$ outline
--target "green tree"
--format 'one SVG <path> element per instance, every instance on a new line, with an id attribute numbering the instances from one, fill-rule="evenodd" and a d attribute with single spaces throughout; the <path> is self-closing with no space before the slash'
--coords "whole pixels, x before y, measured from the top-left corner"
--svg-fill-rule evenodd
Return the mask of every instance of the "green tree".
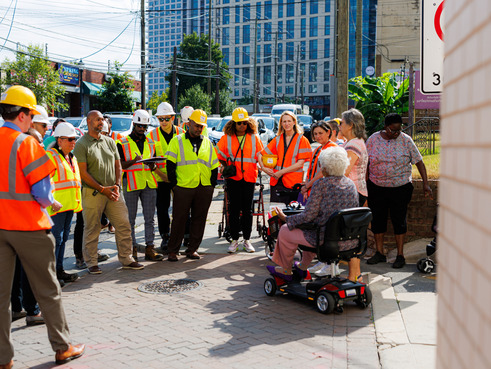
<path id="1" fill-rule="evenodd" d="M 230 97 L 229 90 L 227 89 L 221 89 L 219 93 L 220 115 L 223 116 L 231 115 L 233 111 L 237 106 L 236 102 L 232 101 Z"/>
<path id="2" fill-rule="evenodd" d="M 179 112 L 184 106 L 190 106 L 196 109 L 200 109 L 204 110 L 207 114 L 211 114 L 211 99 L 209 95 L 203 92 L 199 84 L 195 84 L 195 85 L 188 89 L 184 92 L 184 96 L 179 100 L 178 108 Z"/>
<path id="3" fill-rule="evenodd" d="M 207 91 L 209 75 L 216 76 L 216 64 L 219 63 L 221 71 L 219 89 L 224 89 L 228 87 L 231 77 L 228 72 L 228 66 L 223 60 L 223 55 L 219 44 L 212 40 L 211 51 L 211 64 L 208 58 L 208 35 L 202 34 L 199 37 L 195 32 L 189 35 L 185 35 L 183 40 L 179 47 L 179 51 L 177 55 L 177 77 L 179 80 L 179 84 L 177 92 L 179 100 L 189 88 L 197 84 L 200 86 L 202 91 Z M 169 73 L 165 78 L 168 83 L 172 86 L 172 73 Z M 212 78 L 211 84 L 212 90 L 212 94 L 214 97 L 215 85 L 215 78 Z"/>
<path id="4" fill-rule="evenodd" d="M 409 80 L 407 77 L 403 82 L 398 82 L 397 77 L 401 74 L 397 73 L 386 73 L 379 77 L 356 77 L 349 80 L 348 90 L 350 98 L 356 101 L 355 107 L 361 111 L 365 119 L 367 131 L 369 135 L 383 127 L 383 122 L 386 115 L 390 113 L 397 113 L 402 115 L 408 111 L 409 87 Z"/>
<path id="5" fill-rule="evenodd" d="M 56 111 L 68 109 L 68 105 L 59 100 L 64 99 L 65 91 L 65 87 L 61 84 L 59 74 L 55 69 L 52 62 L 50 62 L 44 54 L 42 46 L 30 45 L 25 49 L 20 48 L 15 57 L 15 61 L 11 61 L 7 59 L 2 63 L 2 69 L 6 71 L 5 75 L 0 81 L 2 90 L 11 85 L 22 85 L 31 89 L 34 93 L 37 99 L 38 104 L 46 106 L 48 111 L 56 110 Z"/>
<path id="6" fill-rule="evenodd" d="M 159 96 L 157 91 L 154 91 L 148 101 L 147 105 L 147 109 L 151 109 L 152 110 L 152 114 L 155 114 L 157 110 L 158 105 L 163 102 L 169 102 L 167 94 L 164 92 Z"/>
<path id="7" fill-rule="evenodd" d="M 104 82 L 102 89 L 99 93 L 98 103 L 97 105 L 100 110 L 104 112 L 112 111 L 123 112 L 132 112 L 135 100 L 132 96 L 132 94 L 134 87 L 131 76 L 128 72 L 121 73 L 121 65 L 116 61 L 114 67 L 115 70 L 109 74 L 111 77 L 109 82 Z"/>

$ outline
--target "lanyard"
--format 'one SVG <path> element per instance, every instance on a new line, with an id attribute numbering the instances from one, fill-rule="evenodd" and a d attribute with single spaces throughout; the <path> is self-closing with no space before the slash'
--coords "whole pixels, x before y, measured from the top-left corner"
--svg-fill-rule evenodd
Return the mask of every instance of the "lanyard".
<path id="1" fill-rule="evenodd" d="M 284 149 L 283 158 L 281 166 L 282 169 L 284 164 L 284 163 L 286 156 L 286 155 L 291 144 L 294 140 L 295 137 L 297 133 L 295 132 L 287 146 L 286 141 L 286 132 L 284 132 L 283 135 L 283 140 Z"/>

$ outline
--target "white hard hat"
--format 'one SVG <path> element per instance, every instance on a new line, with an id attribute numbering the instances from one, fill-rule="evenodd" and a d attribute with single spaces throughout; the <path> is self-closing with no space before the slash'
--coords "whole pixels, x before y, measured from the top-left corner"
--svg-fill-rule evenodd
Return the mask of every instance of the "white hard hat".
<path id="1" fill-rule="evenodd" d="M 104 120 L 103 125 L 101 132 L 109 133 L 109 126 L 107 120 Z"/>
<path id="2" fill-rule="evenodd" d="M 50 124 L 48 117 L 47 111 L 46 110 L 43 106 L 37 105 L 36 106 L 36 110 L 41 114 L 38 115 L 34 115 L 32 122 Z"/>
<path id="3" fill-rule="evenodd" d="M 71 123 L 65 122 L 60 122 L 57 126 L 54 132 L 54 137 L 77 137 L 76 131 L 74 127 Z"/>
<path id="4" fill-rule="evenodd" d="M 181 118 L 183 122 L 188 122 L 190 117 L 194 110 L 193 108 L 189 106 L 186 106 L 182 108 L 180 112 Z"/>
<path id="5" fill-rule="evenodd" d="M 158 116 L 162 116 L 173 115 L 177 114 L 174 111 L 172 106 L 167 102 L 162 102 L 158 107 L 155 115 Z"/>
<path id="6" fill-rule="evenodd" d="M 141 109 L 137 110 L 136 110 L 133 116 L 133 123 L 149 125 L 150 123 L 150 117 L 149 113 L 145 110 Z"/>

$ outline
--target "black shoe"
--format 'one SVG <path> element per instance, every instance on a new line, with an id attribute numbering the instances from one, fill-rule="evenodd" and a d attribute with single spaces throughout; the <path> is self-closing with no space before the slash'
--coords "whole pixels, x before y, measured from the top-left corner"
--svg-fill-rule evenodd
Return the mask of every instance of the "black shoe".
<path id="1" fill-rule="evenodd" d="M 376 264 L 380 262 L 386 262 L 386 256 L 377 251 L 374 256 L 373 256 L 367 260 L 367 264 Z"/>
<path id="2" fill-rule="evenodd" d="M 60 270 L 58 271 L 57 272 L 57 278 L 58 280 L 62 280 L 63 282 L 68 283 L 73 282 L 78 279 L 78 274 L 74 273 L 75 274 L 69 274 L 64 271 L 65 270 Z"/>
<path id="3" fill-rule="evenodd" d="M 403 255 L 397 255 L 396 259 L 393 264 L 392 267 L 398 269 L 404 267 L 405 263 L 405 259 Z"/>

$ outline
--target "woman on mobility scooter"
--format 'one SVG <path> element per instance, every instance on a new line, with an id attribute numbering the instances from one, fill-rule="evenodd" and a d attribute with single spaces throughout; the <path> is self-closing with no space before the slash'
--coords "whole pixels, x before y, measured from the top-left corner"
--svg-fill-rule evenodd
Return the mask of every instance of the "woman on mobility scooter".
<path id="1" fill-rule="evenodd" d="M 313 186 L 305 208 L 304 212 L 286 217 L 280 208 L 276 208 L 279 218 L 286 222 L 281 228 L 278 237 L 272 260 L 277 266 L 267 266 L 268 271 L 273 275 L 281 278 L 286 281 L 292 281 L 292 267 L 296 269 L 299 275 L 305 276 L 309 265 L 315 256 L 313 252 L 304 251 L 301 262 L 293 266 L 293 261 L 295 253 L 299 244 L 313 247 L 316 243 L 317 233 L 313 230 L 301 230 L 295 226 L 305 223 L 325 224 L 334 212 L 344 209 L 357 207 L 359 202 L 357 189 L 352 181 L 344 175 L 349 162 L 346 151 L 340 147 L 331 147 L 323 150 L 318 159 L 324 178 L 318 179 Z M 360 258 L 353 258 L 348 262 L 349 268 L 348 279 L 354 282 L 361 282 Z M 359 241 L 353 240 L 339 242 L 339 251 L 345 251 L 357 247 Z M 324 237 L 323 228 L 320 232 L 320 244 Z"/>

